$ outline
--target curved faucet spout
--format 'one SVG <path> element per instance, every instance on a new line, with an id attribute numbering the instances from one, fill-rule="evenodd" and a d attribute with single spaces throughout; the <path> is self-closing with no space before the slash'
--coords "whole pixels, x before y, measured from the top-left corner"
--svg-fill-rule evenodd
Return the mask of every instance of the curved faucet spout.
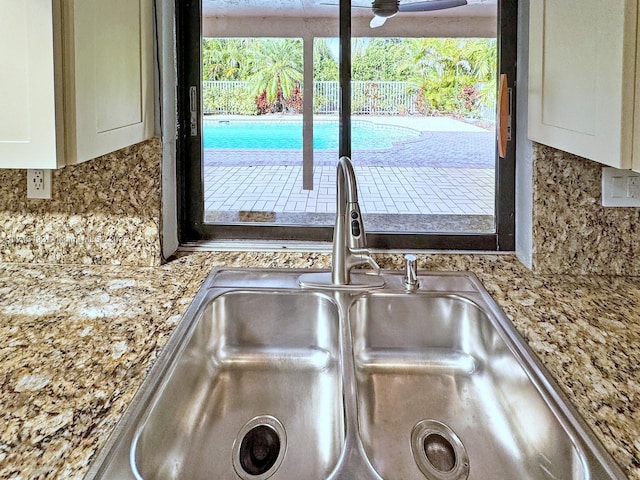
<path id="1" fill-rule="evenodd" d="M 378 273 L 380 269 L 370 253 L 366 248 L 366 236 L 363 222 L 358 202 L 357 185 L 355 174 L 351 160 L 347 157 L 341 157 L 337 163 L 336 204 L 336 222 L 334 231 L 332 261 L 332 283 L 336 285 L 347 285 L 351 283 L 350 272 L 354 266 L 368 264 Z"/>
<path id="2" fill-rule="evenodd" d="M 339 159 L 337 166 L 337 191 L 340 196 L 342 191 L 343 198 L 337 200 L 343 203 L 358 203 L 357 187 L 354 168 L 351 161 L 348 157 L 344 156 Z"/>

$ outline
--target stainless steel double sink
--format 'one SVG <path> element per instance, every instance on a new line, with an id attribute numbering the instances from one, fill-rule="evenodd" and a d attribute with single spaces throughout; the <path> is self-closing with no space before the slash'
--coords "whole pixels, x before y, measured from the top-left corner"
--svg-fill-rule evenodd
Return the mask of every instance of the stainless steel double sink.
<path id="1" fill-rule="evenodd" d="M 89 471 L 88 478 L 123 479 L 425 479 L 432 480 L 485 479 L 624 479 L 624 475 L 581 419 L 474 275 L 463 273 L 424 273 L 419 276 L 420 288 L 412 292 L 404 291 L 400 274 L 384 272 L 385 288 L 373 290 L 324 290 L 300 288 L 299 277 L 307 271 L 219 269 L 209 276 L 131 405 Z"/>

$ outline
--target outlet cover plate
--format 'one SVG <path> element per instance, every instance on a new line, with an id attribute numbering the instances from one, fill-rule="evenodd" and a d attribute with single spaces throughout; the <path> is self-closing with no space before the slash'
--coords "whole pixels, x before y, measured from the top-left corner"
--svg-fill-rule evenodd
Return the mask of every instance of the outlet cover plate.
<path id="1" fill-rule="evenodd" d="M 640 173 L 629 170 L 622 170 L 609 167 L 602 168 L 602 205 L 605 207 L 640 207 Z"/>
<path id="2" fill-rule="evenodd" d="M 51 199 L 51 189 L 52 179 L 51 170 L 43 169 L 27 169 L 27 199 Z"/>

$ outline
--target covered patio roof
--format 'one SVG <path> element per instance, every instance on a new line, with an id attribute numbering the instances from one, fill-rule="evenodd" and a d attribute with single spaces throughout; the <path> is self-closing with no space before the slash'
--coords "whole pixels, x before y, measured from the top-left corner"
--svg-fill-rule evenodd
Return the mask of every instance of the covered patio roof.
<path id="1" fill-rule="evenodd" d="M 321 3 L 338 3 L 338 0 L 203 0 L 203 37 L 243 37 L 247 36 L 274 37 L 338 37 L 338 7 Z M 380 28 L 370 28 L 369 22 L 372 17 L 369 0 L 352 0 L 352 5 L 366 8 L 352 8 L 352 34 L 356 37 L 478 37 L 491 38 L 497 36 L 497 0 L 468 0 L 468 5 L 439 11 L 411 13 L 400 13 Z M 400 3 L 413 3 L 407 0 Z"/>
<path id="2" fill-rule="evenodd" d="M 203 16 L 216 17 L 256 16 L 313 17 L 331 17 L 337 15 L 337 9 L 333 6 L 325 4 L 332 3 L 338 4 L 338 0 L 254 0 L 203 0 Z M 458 8 L 447 11 L 422 12 L 416 15 L 422 16 L 471 17 L 485 16 L 495 17 L 496 0 L 468 0 L 468 5 L 463 8 Z M 353 15 L 367 17 L 371 15 L 366 8 L 354 8 Z M 352 0 L 352 6 L 370 6 L 372 2 L 365 0 Z M 410 0 L 402 3 L 412 3 Z"/>

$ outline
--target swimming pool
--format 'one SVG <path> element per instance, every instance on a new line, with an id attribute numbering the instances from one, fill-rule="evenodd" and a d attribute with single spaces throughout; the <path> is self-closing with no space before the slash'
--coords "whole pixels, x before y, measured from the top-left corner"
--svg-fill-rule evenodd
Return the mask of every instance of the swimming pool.
<path id="1" fill-rule="evenodd" d="M 203 142 L 206 149 L 302 150 L 302 121 L 223 121 L 212 119 L 205 119 L 203 124 L 204 136 Z M 391 148 L 394 142 L 416 139 L 421 135 L 419 131 L 404 127 L 380 124 L 362 120 L 354 120 L 352 124 L 352 150 L 379 150 Z M 314 150 L 338 150 L 338 122 L 323 120 L 314 122 Z"/>

